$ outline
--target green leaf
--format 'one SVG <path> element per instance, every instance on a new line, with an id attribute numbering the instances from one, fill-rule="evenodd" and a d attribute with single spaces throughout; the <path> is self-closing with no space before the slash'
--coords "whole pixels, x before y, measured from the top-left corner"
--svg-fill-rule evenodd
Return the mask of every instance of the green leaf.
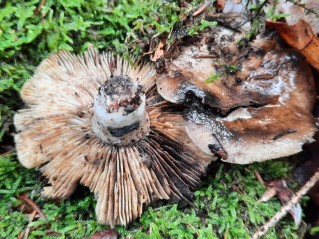
<path id="1" fill-rule="evenodd" d="M 210 83 L 214 81 L 219 80 L 221 76 L 217 74 L 212 73 L 209 77 L 210 78 L 208 78 L 203 82 L 207 83 Z"/>

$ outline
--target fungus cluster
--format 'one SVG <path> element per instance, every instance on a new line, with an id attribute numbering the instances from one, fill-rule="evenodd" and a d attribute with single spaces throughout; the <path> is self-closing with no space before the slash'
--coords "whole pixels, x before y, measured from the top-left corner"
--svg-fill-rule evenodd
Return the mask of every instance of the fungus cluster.
<path id="1" fill-rule="evenodd" d="M 26 82 L 20 95 L 27 106 L 15 115 L 16 134 L 15 138 L 19 161 L 27 168 L 41 166 L 40 170 L 48 179 L 49 186 L 44 188 L 43 195 L 50 198 L 68 198 L 79 183 L 89 188 L 96 196 L 97 201 L 96 212 L 98 221 L 113 226 L 118 224 L 125 225 L 140 216 L 146 206 L 160 199 L 191 202 L 193 197 L 192 190 L 197 186 L 209 163 L 218 157 L 227 162 L 243 164 L 291 155 L 301 151 L 303 143 L 311 142 L 316 129 L 312 112 L 315 95 L 312 74 L 307 64 L 295 50 L 281 48 L 273 32 L 261 34 L 252 42 L 243 41 L 248 27 L 240 23 L 241 28 L 218 25 L 179 45 L 172 59 L 166 60 L 164 70 L 157 75 L 155 69 L 149 65 L 133 65 L 120 58 L 108 53 L 99 54 L 92 47 L 83 55 L 78 56 L 67 52 L 58 52 L 42 62 L 31 79 Z M 232 22 L 238 24 L 238 15 L 228 15 L 237 20 Z"/>
<path id="2" fill-rule="evenodd" d="M 161 199 L 190 202 L 193 196 L 191 191 L 197 186 L 210 160 L 187 136 L 183 116 L 177 107 L 164 100 L 157 92 L 155 86 L 155 69 L 148 65 L 131 66 L 127 61 L 108 53 L 100 54 L 91 47 L 84 55 L 79 56 L 66 52 L 60 52 L 52 55 L 41 63 L 33 77 L 26 82 L 20 94 L 27 108 L 19 111 L 15 116 L 15 124 L 17 132 L 15 138 L 19 161 L 27 168 L 41 166 L 40 170 L 48 179 L 49 186 L 44 188 L 43 195 L 49 198 L 68 198 L 79 183 L 88 187 L 96 196 L 97 201 L 96 212 L 98 221 L 113 226 L 117 224 L 125 225 L 141 215 L 144 208 L 151 203 Z"/>

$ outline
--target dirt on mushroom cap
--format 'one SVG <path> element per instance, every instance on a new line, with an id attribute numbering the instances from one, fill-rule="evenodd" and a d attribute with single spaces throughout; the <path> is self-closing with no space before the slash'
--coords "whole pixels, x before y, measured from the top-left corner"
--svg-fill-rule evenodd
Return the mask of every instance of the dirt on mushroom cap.
<path id="1" fill-rule="evenodd" d="M 317 131 L 312 113 L 315 96 L 313 76 L 309 67 L 302 57 L 297 51 L 279 46 L 277 35 L 273 32 L 263 32 L 252 42 L 244 41 L 246 30 L 240 26 L 231 28 L 221 25 L 206 30 L 199 35 L 179 45 L 173 59 L 168 59 L 169 63 L 162 69 L 157 81 L 159 93 L 167 100 L 176 103 L 185 103 L 190 108 L 185 112 L 186 128 L 189 136 L 198 147 L 207 154 L 220 156 L 225 162 L 244 164 L 292 155 L 302 150 L 302 145 L 313 141 L 313 135 Z M 206 43 L 201 43 L 204 38 Z M 236 18 L 241 18 L 237 14 Z"/>

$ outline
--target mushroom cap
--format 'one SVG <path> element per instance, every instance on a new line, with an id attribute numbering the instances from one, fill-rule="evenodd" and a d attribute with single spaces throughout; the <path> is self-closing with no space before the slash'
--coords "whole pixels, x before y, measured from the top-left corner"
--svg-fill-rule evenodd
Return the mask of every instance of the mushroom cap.
<path id="1" fill-rule="evenodd" d="M 191 190 L 197 186 L 211 158 L 200 151 L 187 135 L 182 114 L 175 106 L 164 100 L 157 92 L 155 86 L 155 69 L 149 65 L 132 65 L 119 57 L 115 57 L 110 53 L 99 54 L 94 48 L 90 48 L 85 54 L 79 56 L 63 51 L 52 55 L 41 63 L 33 77 L 25 83 L 20 95 L 28 108 L 17 111 L 14 121 L 17 132 L 15 139 L 19 162 L 27 168 L 41 166 L 40 170 L 48 179 L 50 186 L 44 188 L 43 195 L 50 198 L 66 198 L 71 195 L 78 183 L 88 187 L 96 196 L 97 201 L 96 210 L 98 221 L 113 226 L 118 224 L 125 225 L 140 216 L 144 208 L 151 203 L 159 199 L 191 201 L 193 196 Z M 100 140 L 92 130 L 91 123 L 93 115 L 92 110 L 92 103 L 101 86 L 113 76 L 129 76 L 144 88 L 146 97 L 146 110 L 148 115 L 150 132 L 134 142 L 124 146 L 108 144 Z"/>
<path id="2" fill-rule="evenodd" d="M 319 24 L 318 17 L 319 9 L 319 5 L 317 0 L 300 0 L 297 5 L 295 3 L 288 1 L 283 1 L 277 4 L 275 10 L 275 14 L 282 14 L 287 15 L 283 18 L 285 18 L 285 22 L 290 26 L 297 24 L 300 20 L 303 20 L 310 24 L 313 30 L 316 34 L 319 34 Z M 267 4 L 265 8 L 265 12 L 269 11 L 272 7 L 274 3 L 274 1 L 272 0 Z"/>
<path id="3" fill-rule="evenodd" d="M 221 26 L 216 26 L 208 32 L 204 32 L 190 44 L 182 44 L 179 48 L 179 55 L 166 65 L 166 70 L 157 77 L 157 85 L 159 93 L 167 100 L 174 103 L 184 103 L 190 106 L 185 115 L 187 133 L 194 143 L 206 153 L 212 155 L 219 155 L 224 161 L 233 163 L 244 164 L 292 155 L 301 151 L 303 143 L 312 142 L 316 129 L 312 112 L 315 96 L 314 83 L 310 68 L 299 53 L 290 49 L 284 49 L 278 46 L 275 35 L 271 33 L 260 34 L 252 43 L 239 44 L 241 38 L 245 37 L 246 31 L 234 31 Z M 202 38 L 207 40 L 202 46 Z"/>

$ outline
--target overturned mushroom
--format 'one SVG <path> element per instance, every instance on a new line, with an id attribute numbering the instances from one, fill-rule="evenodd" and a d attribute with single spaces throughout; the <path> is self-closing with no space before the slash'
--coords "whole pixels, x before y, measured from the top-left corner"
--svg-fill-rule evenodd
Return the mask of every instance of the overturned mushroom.
<path id="1" fill-rule="evenodd" d="M 281 14 L 285 17 L 285 22 L 290 26 L 297 24 L 300 20 L 303 20 L 308 23 L 316 34 L 319 34 L 319 5 L 317 0 L 299 0 L 298 2 L 288 1 L 281 1 L 277 3 L 275 8 L 274 11 L 275 14 Z M 266 12 L 270 10 L 273 5 L 274 7 L 274 1 L 270 0 L 266 6 L 265 10 Z"/>
<path id="2" fill-rule="evenodd" d="M 183 117 L 177 108 L 159 96 L 155 88 L 155 71 L 150 65 L 132 66 L 126 61 L 107 53 L 100 55 L 92 48 L 82 56 L 77 56 L 67 52 L 59 52 L 43 61 L 32 78 L 24 84 L 21 95 L 28 108 L 20 110 L 15 116 L 15 124 L 17 131 L 15 138 L 19 161 L 26 167 L 31 168 L 42 165 L 41 170 L 51 185 L 45 188 L 43 195 L 50 198 L 66 198 L 70 196 L 78 183 L 87 186 L 95 193 L 97 200 L 96 212 L 99 222 L 113 226 L 117 224 L 125 225 L 140 216 L 145 206 L 159 199 L 192 201 L 191 190 L 199 184 L 200 178 L 211 159 L 196 147 L 186 134 Z"/>
<path id="3" fill-rule="evenodd" d="M 242 27 L 243 23 L 236 26 L 229 27 L 220 25 L 205 32 L 189 43 L 182 44 L 179 49 L 179 55 L 166 65 L 166 69 L 162 72 L 157 80 L 158 91 L 166 100 L 176 103 L 185 103 L 190 106 L 184 115 L 187 121 L 186 128 L 189 136 L 198 147 L 207 154 L 220 156 L 226 162 L 244 164 L 292 155 L 302 150 L 302 144 L 313 141 L 313 136 L 316 130 L 312 110 L 315 95 L 313 78 L 310 69 L 299 53 L 293 50 L 279 47 L 274 33 L 268 32 L 259 35 L 255 41 L 249 43 L 244 39 L 246 32 Z M 201 45 L 202 39 L 206 39 L 205 44 Z"/>

